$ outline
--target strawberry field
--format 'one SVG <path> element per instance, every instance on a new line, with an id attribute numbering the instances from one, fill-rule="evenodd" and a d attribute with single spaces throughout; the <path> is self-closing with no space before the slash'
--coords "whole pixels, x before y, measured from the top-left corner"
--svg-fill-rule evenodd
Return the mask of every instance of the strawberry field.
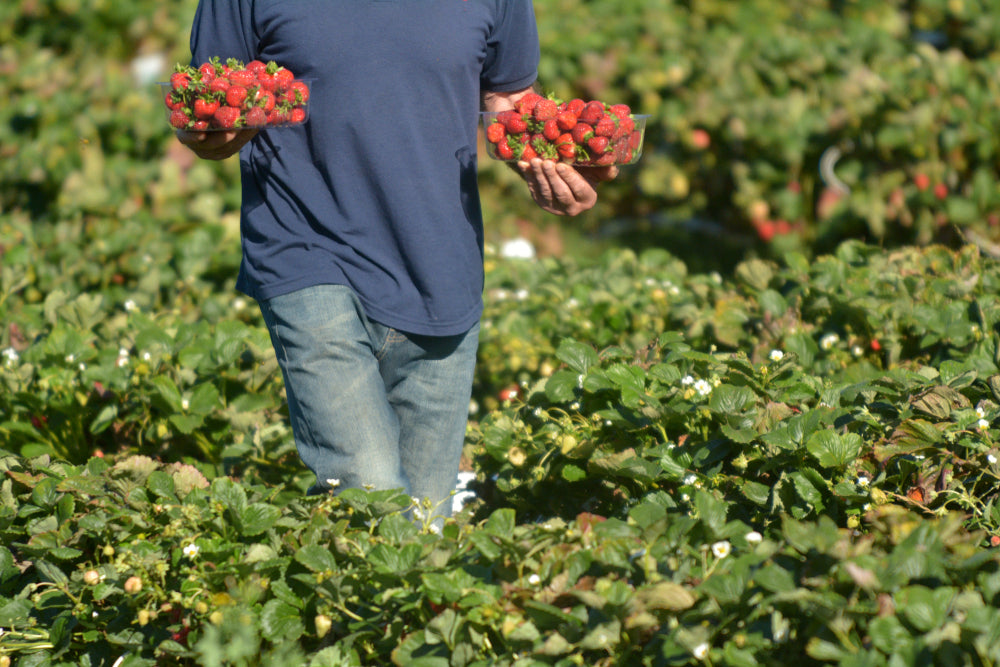
<path id="1" fill-rule="evenodd" d="M 198 163 L 171 135 L 158 85 L 187 54 L 186 29 L 195 3 L 16 0 L 0 10 L 0 346 L 0 667 L 472 665 L 1000 665 L 1000 273 L 997 266 L 1000 21 L 986 1 L 797 2 L 535 1 L 544 51 L 541 83 L 557 97 L 601 98 L 649 116 L 642 159 L 602 189 L 599 207 L 575 220 L 554 219 L 536 210 L 512 171 L 483 157 L 481 182 L 488 225 L 486 306 L 465 460 L 474 496 L 440 534 L 409 518 L 414 501 L 393 491 L 350 490 L 325 498 L 305 497 L 311 481 L 295 454 L 276 363 L 256 306 L 233 289 L 239 259 L 237 163 Z M 512 252 L 515 235 L 530 238 L 536 253 Z"/>

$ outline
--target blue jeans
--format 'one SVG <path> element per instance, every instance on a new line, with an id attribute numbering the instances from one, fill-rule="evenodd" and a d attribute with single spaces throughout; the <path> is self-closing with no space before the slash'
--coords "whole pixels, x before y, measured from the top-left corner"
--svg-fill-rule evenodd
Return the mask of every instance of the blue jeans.
<path id="1" fill-rule="evenodd" d="M 437 516 L 448 516 L 451 511 L 450 495 L 455 489 L 466 429 L 480 325 L 459 336 L 439 337 L 406 334 L 368 319 L 352 289 L 339 285 L 319 285 L 259 302 L 284 379 L 291 423 L 300 457 L 318 478 L 312 492 L 372 485 L 378 489 L 402 489 L 416 498 L 431 500 Z"/>

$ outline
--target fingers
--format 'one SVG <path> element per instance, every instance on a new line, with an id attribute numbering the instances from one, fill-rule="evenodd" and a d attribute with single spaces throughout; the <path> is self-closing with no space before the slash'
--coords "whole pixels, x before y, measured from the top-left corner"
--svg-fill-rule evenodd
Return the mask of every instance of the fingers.
<path id="1" fill-rule="evenodd" d="M 588 168 L 586 173 L 582 173 L 568 164 L 535 158 L 529 162 L 519 162 L 518 166 L 529 188 L 531 195 L 543 210 L 559 215 L 575 216 L 591 208 L 596 204 L 597 196 L 595 183 L 613 178 L 617 175 L 617 167 Z"/>
<path id="2" fill-rule="evenodd" d="M 178 130 L 175 134 L 181 143 L 187 146 L 199 156 L 204 159 L 219 160 L 225 159 L 236 153 L 257 134 L 257 129 L 241 129 L 237 130 L 204 132 L 185 130 Z"/>

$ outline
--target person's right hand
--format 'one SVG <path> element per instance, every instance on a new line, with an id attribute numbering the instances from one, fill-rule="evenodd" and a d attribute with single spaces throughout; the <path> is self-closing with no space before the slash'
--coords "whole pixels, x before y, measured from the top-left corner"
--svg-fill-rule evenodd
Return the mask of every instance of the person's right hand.
<path id="1" fill-rule="evenodd" d="M 199 158 L 214 160 L 223 160 L 236 153 L 257 134 L 258 129 L 250 128 L 224 131 L 203 132 L 188 130 L 176 130 L 176 136 L 180 142 L 191 149 Z"/>

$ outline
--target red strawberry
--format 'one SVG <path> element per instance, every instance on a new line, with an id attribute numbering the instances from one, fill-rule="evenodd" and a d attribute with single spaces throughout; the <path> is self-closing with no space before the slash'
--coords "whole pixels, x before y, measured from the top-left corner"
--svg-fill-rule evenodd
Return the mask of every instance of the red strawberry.
<path id="1" fill-rule="evenodd" d="M 211 83 L 216 78 L 218 74 L 215 63 L 208 61 L 199 66 L 198 70 L 201 76 L 201 82 L 207 84 Z"/>
<path id="2" fill-rule="evenodd" d="M 583 144 L 594 135 L 592 126 L 585 123 L 577 123 L 570 132 L 574 140 L 577 144 Z"/>
<path id="3" fill-rule="evenodd" d="M 642 133 L 639 131 L 635 131 L 630 135 L 628 144 L 630 148 L 634 150 L 638 150 L 642 142 Z"/>
<path id="4" fill-rule="evenodd" d="M 174 110 L 185 107 L 185 103 L 182 95 L 177 91 L 172 91 L 166 95 L 164 99 L 166 107 L 171 110 Z"/>
<path id="5" fill-rule="evenodd" d="M 185 70 L 178 70 L 171 75 L 170 80 L 171 85 L 174 90 L 183 90 L 189 87 L 191 80 L 191 74 Z"/>
<path id="6" fill-rule="evenodd" d="M 188 125 L 191 119 L 186 110 L 181 108 L 172 111 L 170 118 L 170 124 L 174 127 L 180 129 L 185 129 Z"/>
<path id="7" fill-rule="evenodd" d="M 535 105 L 539 101 L 544 97 L 534 92 L 528 92 L 517 100 L 514 104 L 515 110 L 523 115 L 530 114 Z"/>
<path id="8" fill-rule="evenodd" d="M 506 136 L 506 129 L 502 122 L 493 122 L 487 128 L 486 133 L 487 139 L 490 143 L 497 144 Z"/>
<path id="9" fill-rule="evenodd" d="M 209 91 L 215 93 L 221 93 L 224 95 L 231 85 L 228 79 L 223 77 L 214 78 L 209 85 Z"/>
<path id="10" fill-rule="evenodd" d="M 617 125 L 613 116 L 604 115 L 594 124 L 594 133 L 599 136 L 612 137 L 617 129 Z"/>
<path id="11" fill-rule="evenodd" d="M 293 108 L 289 113 L 289 122 L 293 124 L 297 124 L 302 123 L 306 120 L 306 113 L 304 109 L 300 108 Z"/>
<path id="12" fill-rule="evenodd" d="M 295 105 L 303 105 L 308 102 L 310 92 L 307 84 L 301 81 L 292 81 L 288 86 L 282 98 L 288 100 Z"/>
<path id="13" fill-rule="evenodd" d="M 253 104 L 264 109 L 265 112 L 269 112 L 274 109 L 276 102 L 275 96 L 272 92 L 262 89 L 257 89 L 253 95 Z"/>
<path id="14" fill-rule="evenodd" d="M 591 125 L 595 125 L 605 114 L 604 104 L 598 101 L 589 101 L 578 115 L 578 120 Z"/>
<path id="15" fill-rule="evenodd" d="M 191 128 L 192 130 L 201 131 L 207 130 L 210 126 L 210 122 L 208 120 L 201 119 L 193 121 Z"/>
<path id="16" fill-rule="evenodd" d="M 514 153 L 506 137 L 505 137 L 496 145 L 498 156 L 503 160 L 510 160 L 514 158 Z"/>
<path id="17" fill-rule="evenodd" d="M 578 117 L 584 108 L 586 104 L 581 98 L 575 98 L 566 103 L 566 110 L 571 112 Z"/>
<path id="18" fill-rule="evenodd" d="M 542 133 L 544 137 L 550 141 L 556 141 L 562 132 L 556 119 L 552 118 L 544 122 Z"/>
<path id="19" fill-rule="evenodd" d="M 594 136 L 587 140 L 586 145 L 589 150 L 596 156 L 601 155 L 607 151 L 609 146 L 609 139 L 605 136 Z"/>
<path id="20" fill-rule="evenodd" d="M 234 69 L 228 76 L 229 80 L 234 87 L 237 86 L 248 88 L 254 85 L 256 78 L 253 73 L 245 69 Z"/>
<path id="21" fill-rule="evenodd" d="M 631 114 L 631 110 L 629 106 L 624 104 L 616 104 L 609 107 L 608 112 L 620 119 L 628 118 Z"/>
<path id="22" fill-rule="evenodd" d="M 254 76 L 259 77 L 260 72 L 265 70 L 268 66 L 262 61 L 256 59 L 252 60 L 246 64 L 245 69 L 251 72 Z"/>
<path id="23" fill-rule="evenodd" d="M 264 108 L 258 106 L 252 108 L 247 112 L 245 120 L 246 126 L 251 127 L 261 127 L 267 124 L 268 115 Z"/>
<path id="24" fill-rule="evenodd" d="M 635 121 L 629 116 L 624 117 L 620 117 L 618 123 L 618 128 L 612 136 L 613 140 L 617 140 L 622 139 L 630 135 L 633 131 L 635 127 Z"/>
<path id="25" fill-rule="evenodd" d="M 233 106 L 221 106 L 215 113 L 213 117 L 214 124 L 218 127 L 229 129 L 240 126 L 241 110 Z"/>
<path id="26" fill-rule="evenodd" d="M 273 67 L 269 66 L 269 67 L 256 73 L 257 81 L 262 89 L 273 92 L 277 90 L 278 86 L 278 80 L 275 75 L 277 69 L 276 65 L 272 62 Z"/>
<path id="27" fill-rule="evenodd" d="M 519 160 L 529 161 L 535 158 L 539 157 L 538 154 L 532 146 L 531 144 L 526 144 L 523 148 L 523 150 L 520 156 Z"/>
<path id="28" fill-rule="evenodd" d="M 527 129 L 527 124 L 521 114 L 515 111 L 506 111 L 499 113 L 498 118 L 506 128 L 508 133 L 516 135 L 524 133 Z"/>
<path id="29" fill-rule="evenodd" d="M 569 133 L 565 133 L 556 140 L 556 148 L 559 156 L 565 159 L 573 159 L 576 154 L 576 144 Z"/>
<path id="30" fill-rule="evenodd" d="M 557 114 L 556 119 L 559 128 L 563 131 L 571 131 L 578 121 L 577 115 L 569 110 L 565 110 Z"/>
<path id="31" fill-rule="evenodd" d="M 594 164 L 598 166 L 607 166 L 614 165 L 618 159 L 616 153 L 612 151 L 604 153 L 594 161 Z"/>
<path id="32" fill-rule="evenodd" d="M 237 85 L 233 84 L 226 92 L 225 99 L 227 105 L 238 108 L 242 107 L 248 98 L 249 93 L 247 88 L 241 85 Z"/>
<path id="33" fill-rule="evenodd" d="M 546 98 L 541 98 L 535 105 L 532 110 L 532 114 L 535 119 L 543 122 L 550 119 L 554 119 L 558 113 L 558 103 L 553 100 Z"/>
<path id="34" fill-rule="evenodd" d="M 276 70 L 274 74 L 278 91 L 284 90 L 294 81 L 295 77 L 292 71 L 286 68 L 281 67 Z"/>
<path id="35" fill-rule="evenodd" d="M 193 111 L 196 118 L 206 120 L 213 117 L 213 116 L 220 106 L 220 102 L 216 99 L 199 97 L 194 102 Z"/>
<path id="36" fill-rule="evenodd" d="M 290 112 L 286 109 L 276 107 L 273 111 L 267 114 L 267 124 L 272 125 L 282 125 L 288 123 L 290 119 Z"/>

